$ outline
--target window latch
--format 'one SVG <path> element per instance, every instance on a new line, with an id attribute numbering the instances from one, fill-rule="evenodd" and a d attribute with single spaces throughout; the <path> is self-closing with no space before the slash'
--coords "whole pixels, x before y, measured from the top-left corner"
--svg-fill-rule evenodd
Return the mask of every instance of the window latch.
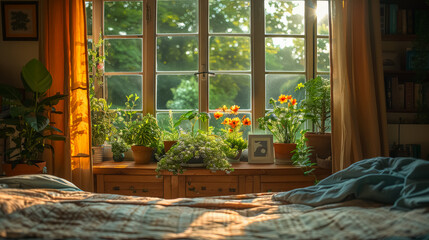
<path id="1" fill-rule="evenodd" d="M 205 71 L 201 72 L 194 73 L 195 77 L 196 76 L 200 74 L 204 74 L 203 75 L 204 78 L 206 73 L 207 74 L 214 76 L 217 75 L 213 72 L 210 72 Z"/>

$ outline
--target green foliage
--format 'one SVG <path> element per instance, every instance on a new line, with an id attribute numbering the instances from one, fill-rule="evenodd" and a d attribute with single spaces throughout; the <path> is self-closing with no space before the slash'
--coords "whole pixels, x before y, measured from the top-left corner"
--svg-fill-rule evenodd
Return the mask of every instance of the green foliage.
<path id="1" fill-rule="evenodd" d="M 272 133 L 277 142 L 282 143 L 296 143 L 298 134 L 300 130 L 302 124 L 305 120 L 303 110 L 298 107 L 298 104 L 296 104 L 296 99 L 292 99 L 289 94 L 290 99 L 283 102 L 281 101 L 278 105 L 277 101 L 272 98 L 270 99 L 270 103 L 273 107 L 273 109 L 267 112 L 264 117 L 262 117 L 257 120 L 259 124 L 259 128 L 263 130 L 267 129 Z M 279 98 L 286 97 L 287 96 L 281 95 Z"/>
<path id="2" fill-rule="evenodd" d="M 226 158 L 227 155 L 234 155 L 234 152 L 223 142 L 222 138 L 199 132 L 195 134 L 183 133 L 178 141 L 158 162 L 156 170 L 158 174 L 163 170 L 167 170 L 176 174 L 183 173 L 184 169 L 183 165 L 193 160 L 202 160 L 207 169 L 214 171 L 220 170 L 228 173 L 232 171 L 231 165 Z"/>
<path id="3" fill-rule="evenodd" d="M 62 133 L 62 131 L 52 126 L 48 116 L 51 114 L 62 114 L 62 112 L 56 110 L 54 106 L 61 100 L 65 99 L 68 95 L 57 94 L 46 98 L 46 92 L 50 89 L 52 82 L 52 77 L 49 72 L 41 62 L 35 59 L 31 59 L 23 68 L 21 74 L 21 79 L 27 91 L 25 96 L 31 95 L 31 99 L 25 99 L 21 91 L 10 86 L 2 84 L 0 86 L 0 95 L 7 99 L 11 106 L 10 110 L 11 118 L 4 119 L 0 120 L 0 136 L 5 137 L 10 137 L 15 146 L 7 150 L 8 161 L 15 165 L 21 163 L 32 165 L 40 161 L 40 157 L 45 149 L 49 149 L 53 152 L 53 147 L 45 142 L 48 140 L 65 140 L 65 136 L 53 133 Z"/>
<path id="4" fill-rule="evenodd" d="M 168 126 L 167 129 L 163 129 L 162 132 L 162 139 L 165 141 L 176 141 L 179 139 L 180 133 L 179 129 L 177 129 L 173 119 L 173 114 L 171 110 L 169 112 Z"/>
<path id="5" fill-rule="evenodd" d="M 147 147 L 158 148 L 161 136 L 161 131 L 157 123 L 157 120 L 151 114 L 147 114 L 140 119 L 133 121 L 130 125 L 124 137 L 127 144 L 132 145 L 146 146 Z"/>
<path id="6" fill-rule="evenodd" d="M 330 81 L 319 76 L 315 78 L 308 81 L 303 84 L 298 84 L 295 91 L 301 91 L 306 90 L 307 96 L 302 102 L 302 106 L 306 113 L 306 118 L 310 119 L 320 133 L 325 133 L 328 129 L 327 122 L 330 118 L 330 108 L 331 102 L 330 91 Z"/>
<path id="7" fill-rule="evenodd" d="M 197 133 L 196 129 L 195 128 L 195 124 L 200 120 L 203 122 L 205 122 L 209 120 L 210 119 L 210 115 L 208 113 L 200 112 L 196 111 L 198 110 L 191 110 L 181 115 L 179 119 L 175 124 L 174 127 L 178 127 L 182 122 L 187 120 L 188 121 L 191 123 L 191 127 L 190 134 L 192 135 L 196 135 Z"/>
<path id="8" fill-rule="evenodd" d="M 112 124 L 113 119 L 116 118 L 117 114 L 116 111 L 110 109 L 110 107 L 107 103 L 105 99 L 101 98 L 91 98 L 91 119 L 92 141 L 92 146 L 99 146 L 103 144 L 107 140 L 116 132 L 116 128 Z"/>

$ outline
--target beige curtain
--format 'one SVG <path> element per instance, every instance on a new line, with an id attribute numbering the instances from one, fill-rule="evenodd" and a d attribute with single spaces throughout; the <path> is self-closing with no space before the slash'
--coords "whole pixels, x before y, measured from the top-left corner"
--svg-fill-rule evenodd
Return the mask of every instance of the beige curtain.
<path id="1" fill-rule="evenodd" d="M 86 38 L 86 31 L 85 4 L 84 0 L 43 0 L 41 9 L 43 18 L 43 23 L 42 27 L 43 31 L 41 48 L 42 58 L 53 77 L 53 84 L 49 93 L 51 96 L 57 92 L 65 93 L 69 96 L 67 100 L 59 104 L 59 110 L 64 112 L 64 115 L 56 115 L 51 117 L 57 128 L 61 129 L 67 137 L 66 143 L 57 141 L 52 143 L 55 150 L 55 158 L 50 167 L 52 175 L 53 174 L 70 180 L 83 190 L 93 191 L 93 184 L 92 167 L 90 157 L 91 146 L 90 115 L 89 107 Z"/>
<path id="2" fill-rule="evenodd" d="M 387 128 L 383 73 L 381 50 L 380 15 L 380 5 L 378 0 L 331 0 L 331 53 L 332 109 L 332 138 L 333 160 L 333 172 L 338 171 L 347 167 L 351 164 L 360 160 L 372 157 L 388 155 Z"/>

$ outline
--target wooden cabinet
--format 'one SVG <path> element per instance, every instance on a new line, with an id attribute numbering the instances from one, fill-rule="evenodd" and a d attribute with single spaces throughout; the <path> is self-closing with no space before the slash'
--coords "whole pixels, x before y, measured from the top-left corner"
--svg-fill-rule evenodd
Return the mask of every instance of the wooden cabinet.
<path id="1" fill-rule="evenodd" d="M 320 180 L 330 175 L 330 170 L 322 169 L 316 169 L 315 175 L 305 176 L 303 171 L 300 167 L 270 164 L 262 164 L 254 165 L 246 163 L 239 163 L 233 164 L 234 171 L 230 174 L 220 171 L 212 172 L 206 169 L 198 168 L 186 170 L 182 175 L 174 175 L 166 171 L 162 172 L 160 177 L 156 177 L 156 164 L 136 164 L 133 162 L 102 162 L 104 163 L 95 164 L 93 168 L 96 186 L 96 192 L 128 195 L 170 198 L 185 197 L 199 197 L 229 195 L 262 192 L 268 192 L 285 191 L 297 188 L 309 186 L 314 184 L 316 178 Z"/>

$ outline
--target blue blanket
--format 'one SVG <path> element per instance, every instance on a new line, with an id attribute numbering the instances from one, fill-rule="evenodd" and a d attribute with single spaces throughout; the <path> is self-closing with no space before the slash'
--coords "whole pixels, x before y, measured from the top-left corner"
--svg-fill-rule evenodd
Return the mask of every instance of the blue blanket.
<path id="1" fill-rule="evenodd" d="M 0 178 L 0 188 L 9 188 L 32 189 L 39 188 L 46 189 L 55 189 L 67 191 L 82 191 L 72 183 L 66 180 L 52 175 L 46 174 L 30 174 L 28 175 L 22 175 L 10 177 Z"/>
<path id="2" fill-rule="evenodd" d="M 278 193 L 273 196 L 273 200 L 284 201 L 290 203 L 295 203 L 313 206 L 318 206 L 331 203 L 341 202 L 353 199 L 361 199 L 374 201 L 393 205 L 393 208 L 400 209 L 411 209 L 423 207 L 429 207 L 429 161 L 412 158 L 400 158 L 379 157 L 375 158 L 363 160 L 353 164 L 347 168 L 332 175 L 322 180 L 317 185 L 285 192 Z"/>

